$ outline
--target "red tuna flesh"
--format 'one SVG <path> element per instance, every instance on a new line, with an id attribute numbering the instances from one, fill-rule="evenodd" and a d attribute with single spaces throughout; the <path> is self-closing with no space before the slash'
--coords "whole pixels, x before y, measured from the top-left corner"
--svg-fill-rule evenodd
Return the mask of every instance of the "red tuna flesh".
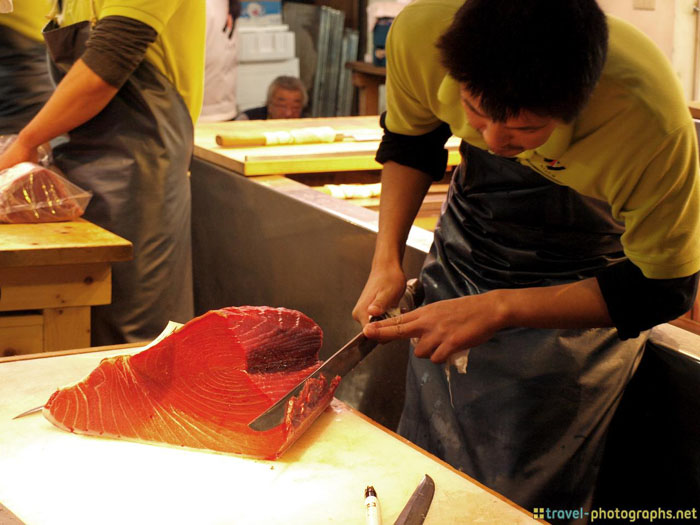
<path id="1" fill-rule="evenodd" d="M 283 453 L 329 404 L 339 378 L 329 385 L 322 379 L 308 382 L 301 394 L 290 402 L 284 423 L 263 433 L 254 431 L 246 426 L 319 366 L 318 354 L 322 341 L 322 331 L 316 323 L 299 311 L 267 307 L 231 307 L 209 312 L 191 321 L 156 345 L 135 355 L 107 358 L 81 382 L 55 391 L 46 404 L 42 414 L 53 424 L 66 431 L 114 438 L 211 450 L 273 460 Z"/>

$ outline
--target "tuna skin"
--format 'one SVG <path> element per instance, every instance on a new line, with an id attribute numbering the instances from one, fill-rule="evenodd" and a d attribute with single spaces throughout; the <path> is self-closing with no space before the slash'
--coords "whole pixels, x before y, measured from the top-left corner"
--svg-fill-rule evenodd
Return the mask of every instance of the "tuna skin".
<path id="1" fill-rule="evenodd" d="M 310 318 L 299 312 L 282 308 L 260 307 L 231 307 L 209 312 L 193 320 L 153 347 L 132 356 L 121 356 L 105 359 L 83 381 L 56 391 L 44 406 L 43 414 L 54 425 L 70 432 L 158 444 L 166 444 L 269 459 L 278 458 L 330 403 L 339 378 L 328 385 L 324 378 L 308 382 L 301 394 L 290 402 L 285 420 L 281 425 L 264 432 L 255 432 L 246 425 L 319 367 L 318 354 L 322 341 L 322 330 Z"/>

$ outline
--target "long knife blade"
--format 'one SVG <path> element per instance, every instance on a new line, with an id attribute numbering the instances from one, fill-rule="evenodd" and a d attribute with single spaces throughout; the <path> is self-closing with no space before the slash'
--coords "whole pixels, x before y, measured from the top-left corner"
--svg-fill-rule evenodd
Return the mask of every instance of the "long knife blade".
<path id="1" fill-rule="evenodd" d="M 425 474 L 423 479 L 413 493 L 395 522 L 394 525 L 422 525 L 428 513 L 433 497 L 435 489 L 434 482 L 430 476 Z"/>
<path id="2" fill-rule="evenodd" d="M 297 396 L 309 379 L 324 376 L 329 384 L 336 376 L 342 377 L 352 369 L 378 345 L 377 341 L 367 339 L 361 331 L 351 340 L 329 358 L 315 371 L 297 385 L 278 401 L 248 424 L 251 429 L 258 431 L 266 431 L 282 423 L 286 413 L 290 398 Z M 411 310 L 423 302 L 423 290 L 420 282 L 416 279 L 411 279 L 407 284 L 405 293 L 400 302 L 403 311 Z M 374 321 L 389 317 L 388 313 L 373 319 Z"/>
<path id="3" fill-rule="evenodd" d="M 337 376 L 342 377 L 352 369 L 378 345 L 377 341 L 368 339 L 361 332 L 339 350 L 332 355 L 324 364 L 297 385 L 283 397 L 248 424 L 250 428 L 257 431 L 266 431 L 282 423 L 286 414 L 287 406 L 291 398 L 298 395 L 309 379 L 324 376 L 328 384 Z"/>

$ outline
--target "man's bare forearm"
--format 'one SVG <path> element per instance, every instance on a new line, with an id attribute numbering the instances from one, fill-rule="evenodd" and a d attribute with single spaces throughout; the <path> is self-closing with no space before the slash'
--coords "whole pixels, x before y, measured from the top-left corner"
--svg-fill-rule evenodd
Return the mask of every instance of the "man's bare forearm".
<path id="1" fill-rule="evenodd" d="M 419 357 L 429 358 L 435 362 L 444 362 L 452 353 L 474 347 L 487 341 L 499 330 L 510 327 L 555 328 L 587 328 L 612 326 L 612 324 L 596 280 L 591 278 L 574 283 L 538 288 L 510 289 L 499 289 L 484 293 L 435 302 L 403 314 L 398 318 L 366 324 L 364 330 L 365 336 L 384 342 L 399 339 L 416 339 L 415 354 Z"/>
<path id="2" fill-rule="evenodd" d="M 503 316 L 503 325 L 539 328 L 581 328 L 608 327 L 613 325 L 605 301 L 595 278 L 589 278 L 584 280 L 561 285 L 531 288 L 497 290 L 492 292 Z"/>
<path id="3" fill-rule="evenodd" d="M 380 315 L 396 304 L 404 290 L 406 279 L 402 269 L 402 261 L 407 237 L 414 219 L 431 182 L 430 178 L 420 171 L 387 161 L 382 172 L 382 189 L 380 201 L 379 228 L 371 270 L 366 284 L 353 310 L 353 317 L 362 324 L 366 324 L 371 315 Z"/>
<path id="4" fill-rule="evenodd" d="M 373 264 L 400 263 L 402 259 L 406 242 L 410 229 L 431 182 L 430 177 L 420 171 L 392 162 L 387 162 L 382 172 L 382 186 L 379 215 L 379 227 Z"/>
<path id="5" fill-rule="evenodd" d="M 111 100 L 117 92 L 116 88 L 106 83 L 79 59 L 71 68 L 42 109 L 26 127 L 20 132 L 18 139 L 26 148 L 33 148 L 73 129 L 89 120 L 99 113 Z"/>

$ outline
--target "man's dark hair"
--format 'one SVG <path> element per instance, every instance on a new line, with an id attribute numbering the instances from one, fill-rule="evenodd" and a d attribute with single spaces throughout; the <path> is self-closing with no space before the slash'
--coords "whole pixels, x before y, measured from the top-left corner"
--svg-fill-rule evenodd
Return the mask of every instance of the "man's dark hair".
<path id="1" fill-rule="evenodd" d="M 569 122 L 573 120 L 586 103 L 599 78 L 606 58 L 608 34 L 605 16 L 594 0 L 467 0 L 457 13 L 451 25 L 438 41 L 442 62 L 452 77 L 465 84 L 470 93 L 480 98 L 480 107 L 494 120 L 503 121 L 518 114 L 523 109 Z"/>

